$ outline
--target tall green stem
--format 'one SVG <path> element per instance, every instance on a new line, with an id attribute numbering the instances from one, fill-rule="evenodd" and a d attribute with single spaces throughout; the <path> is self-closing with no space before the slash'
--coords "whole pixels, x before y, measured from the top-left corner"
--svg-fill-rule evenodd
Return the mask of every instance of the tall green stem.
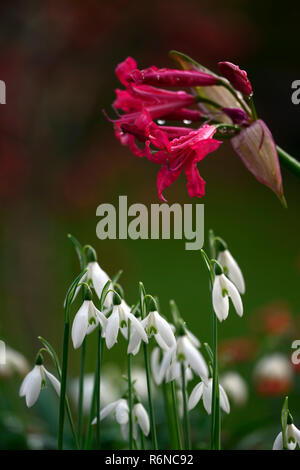
<path id="1" fill-rule="evenodd" d="M 84 339 L 81 349 L 81 356 L 80 373 L 79 386 L 78 407 L 78 439 L 79 441 L 81 447 L 82 445 L 83 438 L 82 434 L 83 414 L 83 407 L 84 385 L 84 376 L 85 366 L 86 344 L 86 339 Z"/>
<path id="2" fill-rule="evenodd" d="M 64 418 L 65 410 L 66 385 L 67 379 L 68 355 L 69 343 L 69 329 L 70 331 L 69 315 L 66 315 L 64 327 L 63 345 L 62 364 L 61 389 L 60 393 L 59 416 L 58 439 L 58 449 L 62 451 L 63 445 Z"/>
<path id="3" fill-rule="evenodd" d="M 174 435 L 175 427 L 175 421 L 174 416 L 170 407 L 170 401 L 168 385 L 164 380 L 162 383 L 162 387 L 164 400 L 164 404 L 167 420 L 168 429 L 170 446 L 171 449 L 176 449 L 176 436 Z"/>
<path id="4" fill-rule="evenodd" d="M 213 314 L 213 374 L 212 397 L 212 410 L 211 433 L 211 448 L 216 450 L 220 450 L 220 401 L 219 394 L 218 371 L 218 358 L 217 349 L 218 339 L 217 318 L 214 312 Z"/>
<path id="5" fill-rule="evenodd" d="M 143 351 L 144 355 L 145 369 L 147 385 L 148 400 L 150 420 L 150 424 L 151 434 L 154 450 L 158 449 L 156 430 L 154 410 L 153 406 L 151 386 L 150 364 L 148 348 L 147 344 L 143 341 Z M 142 319 L 145 318 L 144 305 L 144 297 L 145 293 L 143 284 L 140 282 L 139 289 L 139 296 L 140 310 Z"/>
<path id="6" fill-rule="evenodd" d="M 190 431 L 189 414 L 188 410 L 187 401 L 186 387 L 185 372 L 184 365 L 185 364 L 181 363 L 181 374 L 182 388 L 183 404 L 184 420 L 185 440 L 185 445 L 187 450 L 191 450 Z"/>
<path id="7" fill-rule="evenodd" d="M 175 385 L 175 381 L 172 381 L 171 384 L 172 398 L 174 415 L 176 430 L 177 440 L 178 450 L 182 450 L 183 449 L 181 436 L 180 419 L 179 421 L 178 408 L 177 399 Z"/>
<path id="8" fill-rule="evenodd" d="M 129 450 L 133 450 L 133 423 L 132 418 L 133 420 L 132 411 L 133 407 L 132 392 L 131 370 L 131 355 L 132 357 L 131 353 L 127 354 L 128 375 L 128 394 L 129 414 Z M 128 320 L 128 344 L 130 340 L 130 320 Z"/>
<path id="9" fill-rule="evenodd" d="M 101 388 L 100 390 L 101 382 L 101 372 L 102 350 L 103 352 L 102 343 L 102 331 L 100 323 L 98 327 L 97 350 L 97 362 L 95 379 L 96 393 L 96 414 L 97 418 L 96 431 L 96 443 L 98 450 L 100 446 L 100 398 Z"/>

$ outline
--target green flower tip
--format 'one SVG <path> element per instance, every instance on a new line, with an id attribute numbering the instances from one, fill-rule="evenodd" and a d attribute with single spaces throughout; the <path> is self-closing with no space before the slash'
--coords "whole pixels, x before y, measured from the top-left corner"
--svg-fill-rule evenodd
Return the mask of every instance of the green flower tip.
<path id="1" fill-rule="evenodd" d="M 95 250 L 92 246 L 88 245 L 86 248 L 86 258 L 88 263 L 97 261 L 97 255 Z"/>
<path id="2" fill-rule="evenodd" d="M 118 295 L 122 298 L 124 298 L 124 291 L 121 285 L 117 283 L 114 284 L 114 289 Z"/>
<path id="3" fill-rule="evenodd" d="M 218 263 L 215 259 L 214 262 L 214 270 L 216 275 L 220 275 L 224 273 L 222 272 L 224 272 L 222 267 L 219 262 Z"/>
<path id="4" fill-rule="evenodd" d="M 115 291 L 113 295 L 113 305 L 120 305 L 122 301 L 122 300 L 119 294 Z"/>
<path id="5" fill-rule="evenodd" d="M 218 237 L 216 237 L 214 241 L 217 251 L 220 252 L 227 250 L 227 244 L 222 238 Z"/>
<path id="6" fill-rule="evenodd" d="M 38 365 L 42 365 L 44 361 L 41 352 L 38 352 L 37 356 L 36 357 L 35 364 Z"/>

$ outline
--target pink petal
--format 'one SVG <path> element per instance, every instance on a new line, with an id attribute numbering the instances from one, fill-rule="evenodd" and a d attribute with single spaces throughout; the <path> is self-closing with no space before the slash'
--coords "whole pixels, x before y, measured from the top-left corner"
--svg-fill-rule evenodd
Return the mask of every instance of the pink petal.
<path id="1" fill-rule="evenodd" d="M 126 59 L 117 66 L 115 71 L 118 78 L 122 84 L 126 86 L 128 83 L 128 78 L 130 74 L 133 70 L 137 69 L 137 64 L 135 60 L 131 57 L 127 57 Z"/>
<path id="2" fill-rule="evenodd" d="M 175 170 L 169 170 L 168 165 L 166 164 L 164 165 L 163 165 L 158 173 L 157 177 L 157 181 L 158 197 L 164 202 L 166 202 L 166 200 L 162 194 L 162 191 L 168 187 L 175 182 L 178 178 L 182 170 L 182 166 L 180 166 Z"/>
<path id="3" fill-rule="evenodd" d="M 198 197 L 200 198 L 204 196 L 205 192 L 205 182 L 201 177 L 197 168 L 197 163 L 194 161 L 190 162 L 188 162 L 185 166 L 185 172 L 187 180 L 187 189 L 190 197 Z"/>

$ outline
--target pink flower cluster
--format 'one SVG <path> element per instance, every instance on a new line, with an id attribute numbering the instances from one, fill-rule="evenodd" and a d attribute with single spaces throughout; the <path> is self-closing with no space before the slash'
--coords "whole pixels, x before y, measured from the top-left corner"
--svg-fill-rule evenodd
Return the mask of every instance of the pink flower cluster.
<path id="1" fill-rule="evenodd" d="M 116 137 L 138 157 L 144 157 L 160 166 L 157 178 L 158 197 L 165 202 L 163 191 L 178 179 L 183 170 L 186 176 L 188 193 L 191 197 L 202 197 L 205 193 L 205 182 L 198 172 L 197 164 L 209 154 L 217 149 L 223 141 L 213 138 L 219 127 L 230 128 L 233 132 L 231 140 L 233 148 L 246 166 L 260 182 L 270 187 L 283 200 L 282 182 L 277 152 L 271 133 L 263 121 L 256 118 L 251 109 L 252 87 L 246 72 L 230 62 L 219 62 L 218 66 L 222 76 L 214 74 L 191 60 L 186 62 L 181 58 L 179 62 L 185 70 L 151 67 L 140 71 L 134 59 L 129 57 L 117 66 L 116 74 L 124 89 L 117 89 L 113 106 L 118 116 L 113 122 Z M 183 124 L 174 126 L 164 125 L 166 121 L 176 121 Z M 192 123 L 195 127 L 186 127 Z M 187 88 L 186 92 L 180 88 Z"/>

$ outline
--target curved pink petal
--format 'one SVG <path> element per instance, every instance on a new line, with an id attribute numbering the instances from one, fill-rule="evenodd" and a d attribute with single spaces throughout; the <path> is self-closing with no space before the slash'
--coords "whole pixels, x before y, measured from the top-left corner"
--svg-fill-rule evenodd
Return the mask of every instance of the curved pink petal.
<path id="1" fill-rule="evenodd" d="M 182 170 L 182 166 L 178 166 L 176 170 L 170 170 L 167 164 L 164 164 L 158 173 L 157 177 L 157 181 L 158 197 L 164 202 L 168 201 L 164 198 L 164 197 L 162 193 L 164 189 L 165 189 L 175 182 L 178 178 Z"/>

